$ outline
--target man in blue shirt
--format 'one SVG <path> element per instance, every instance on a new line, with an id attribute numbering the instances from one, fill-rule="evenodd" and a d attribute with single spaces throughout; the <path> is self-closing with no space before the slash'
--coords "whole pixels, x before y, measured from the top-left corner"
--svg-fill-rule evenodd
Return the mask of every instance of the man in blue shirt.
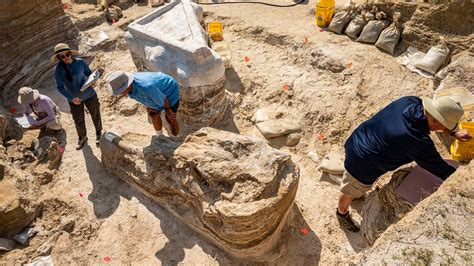
<path id="1" fill-rule="evenodd" d="M 413 96 L 407 96 L 394 101 L 358 127 L 354 131 L 345 143 L 345 172 L 341 182 L 339 201 L 337 212 L 337 217 L 341 225 L 350 231 L 356 232 L 360 231 L 349 215 L 348 208 L 353 199 L 362 197 L 371 187 L 380 176 L 403 165 L 414 161 L 420 166 L 444 180 L 455 172 L 455 168 L 446 163 L 437 151 L 433 142 L 430 137 L 430 131 L 442 131 L 449 132 L 459 140 L 464 141 L 472 137 L 465 131 L 455 132 L 459 121 L 463 115 L 464 111 L 460 104 L 447 97 L 442 97 L 435 100 L 423 99 Z"/>
<path id="2" fill-rule="evenodd" d="M 162 134 L 162 124 L 160 112 L 166 110 L 165 117 L 170 126 L 171 132 L 174 136 L 179 134 L 179 126 L 176 118 L 176 114 L 179 106 L 179 87 L 176 81 L 170 76 L 160 72 L 141 72 L 133 74 L 121 71 L 117 71 L 110 74 L 108 80 L 109 90 L 113 96 L 122 95 L 127 95 L 131 98 L 141 103 L 147 107 L 147 111 L 155 130 L 158 136 Z"/>

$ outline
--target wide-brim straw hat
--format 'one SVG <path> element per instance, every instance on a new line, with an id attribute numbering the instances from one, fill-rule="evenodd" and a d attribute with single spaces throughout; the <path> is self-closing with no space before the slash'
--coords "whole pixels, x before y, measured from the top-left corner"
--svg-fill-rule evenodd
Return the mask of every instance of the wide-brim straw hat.
<path id="1" fill-rule="evenodd" d="M 72 50 L 67 44 L 63 43 L 59 43 L 55 46 L 54 50 L 54 54 L 51 58 L 51 62 L 53 63 L 57 63 L 59 60 L 57 57 L 57 55 L 61 53 L 66 51 L 70 51 L 72 56 L 78 55 L 80 53 L 76 50 Z"/>
<path id="2" fill-rule="evenodd" d="M 18 102 L 21 104 L 30 104 L 34 102 L 39 96 L 39 91 L 37 90 L 35 90 L 29 87 L 22 87 L 19 91 Z"/>
<path id="3" fill-rule="evenodd" d="M 457 102 L 451 98 L 447 97 L 440 97 L 434 100 L 427 98 L 423 98 L 422 101 L 423 106 L 427 113 L 428 113 L 449 130 L 453 131 L 457 129 L 458 124 L 464 113 L 462 106 Z"/>
<path id="4" fill-rule="evenodd" d="M 134 80 L 134 76 L 133 74 L 129 72 L 119 71 L 114 71 L 108 75 L 107 82 L 108 88 L 110 93 L 114 96 L 116 96 L 124 92 L 130 85 L 133 81 Z"/>

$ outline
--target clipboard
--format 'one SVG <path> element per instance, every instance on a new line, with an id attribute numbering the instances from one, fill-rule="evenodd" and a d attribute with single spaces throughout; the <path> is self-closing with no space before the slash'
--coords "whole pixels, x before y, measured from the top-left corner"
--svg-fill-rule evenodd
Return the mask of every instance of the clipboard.
<path id="1" fill-rule="evenodd" d="M 15 122 L 23 128 L 26 129 L 30 127 L 31 127 L 31 125 L 26 117 L 27 116 L 21 116 L 23 117 L 14 118 Z"/>
<path id="2" fill-rule="evenodd" d="M 90 87 L 98 80 L 100 76 L 100 72 L 97 70 L 91 73 L 91 74 L 84 83 L 80 90 L 82 92 L 83 92 Z"/>

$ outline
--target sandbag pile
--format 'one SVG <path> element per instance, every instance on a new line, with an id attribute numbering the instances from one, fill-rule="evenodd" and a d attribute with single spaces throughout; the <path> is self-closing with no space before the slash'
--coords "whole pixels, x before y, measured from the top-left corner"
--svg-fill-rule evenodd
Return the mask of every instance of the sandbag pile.
<path id="1" fill-rule="evenodd" d="M 347 27 L 344 32 L 348 36 L 354 39 L 357 38 L 357 37 L 367 23 L 371 16 L 368 14 L 366 19 L 365 15 L 367 11 L 363 8 L 361 6 L 356 10 L 358 10 L 358 14 L 356 14 Z"/>
<path id="2" fill-rule="evenodd" d="M 351 2 L 349 6 L 345 7 L 343 11 L 335 14 L 328 27 L 328 30 L 338 34 L 341 34 L 353 17 L 354 12 L 355 8 L 355 5 Z"/>
<path id="3" fill-rule="evenodd" d="M 356 41 L 361 42 L 373 44 L 376 42 L 380 34 L 389 24 L 389 23 L 386 19 L 386 14 L 383 12 L 377 12 L 375 16 L 375 18 L 377 19 L 368 21 L 367 25 L 364 27 L 359 37 Z"/>
<path id="4" fill-rule="evenodd" d="M 387 18 L 387 15 L 383 12 L 379 11 L 377 5 L 370 8 L 367 3 L 356 7 L 352 2 L 344 11 L 335 14 L 328 28 L 329 31 L 339 34 L 343 32 L 352 39 L 354 39 L 359 42 L 374 44 L 380 49 L 388 53 L 393 55 L 395 48 L 399 41 L 402 31 L 402 26 L 399 20 L 401 16 L 400 12 L 395 12 L 392 19 Z"/>

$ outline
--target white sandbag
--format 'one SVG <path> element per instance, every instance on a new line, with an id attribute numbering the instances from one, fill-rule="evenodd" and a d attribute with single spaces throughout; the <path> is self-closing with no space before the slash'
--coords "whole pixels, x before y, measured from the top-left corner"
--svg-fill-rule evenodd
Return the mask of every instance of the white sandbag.
<path id="1" fill-rule="evenodd" d="M 380 34 L 388 25 L 388 21 L 384 20 L 372 20 L 367 23 L 367 24 L 363 29 L 361 33 L 359 38 L 355 41 L 367 43 L 371 43 L 372 44 L 376 42 Z"/>
<path id="2" fill-rule="evenodd" d="M 375 42 L 375 46 L 393 55 L 396 45 L 397 45 L 401 35 L 402 31 L 401 27 L 401 23 L 399 21 L 401 14 L 400 12 L 395 12 L 393 16 L 393 23 L 388 27 L 382 31 L 376 43 Z"/>
<path id="3" fill-rule="evenodd" d="M 449 53 L 449 48 L 444 44 L 442 44 L 431 48 L 430 49 L 426 55 L 414 65 L 417 68 L 432 74 L 435 74 L 437 71 L 445 61 Z"/>
<path id="4" fill-rule="evenodd" d="M 343 11 L 344 12 L 339 12 L 335 14 L 328 28 L 328 30 L 338 34 L 341 34 L 344 29 L 350 21 L 351 19 L 351 14 L 352 13 Z"/>
<path id="5" fill-rule="evenodd" d="M 352 20 L 344 31 L 346 35 L 352 38 L 357 38 L 359 34 L 367 23 L 366 19 L 365 19 L 363 14 L 357 16 L 353 19 Z"/>
<path id="6" fill-rule="evenodd" d="M 393 55 L 395 48 L 399 41 L 401 34 L 401 28 L 398 21 L 394 21 L 391 25 L 382 31 L 375 45 L 377 47 Z"/>
<path id="7" fill-rule="evenodd" d="M 416 73 L 424 77 L 429 78 L 433 75 L 425 71 L 419 69 L 414 66 L 415 62 L 416 63 L 423 58 L 426 54 L 411 46 L 409 46 L 405 52 L 395 58 L 395 62 L 396 61 L 411 71 Z"/>

